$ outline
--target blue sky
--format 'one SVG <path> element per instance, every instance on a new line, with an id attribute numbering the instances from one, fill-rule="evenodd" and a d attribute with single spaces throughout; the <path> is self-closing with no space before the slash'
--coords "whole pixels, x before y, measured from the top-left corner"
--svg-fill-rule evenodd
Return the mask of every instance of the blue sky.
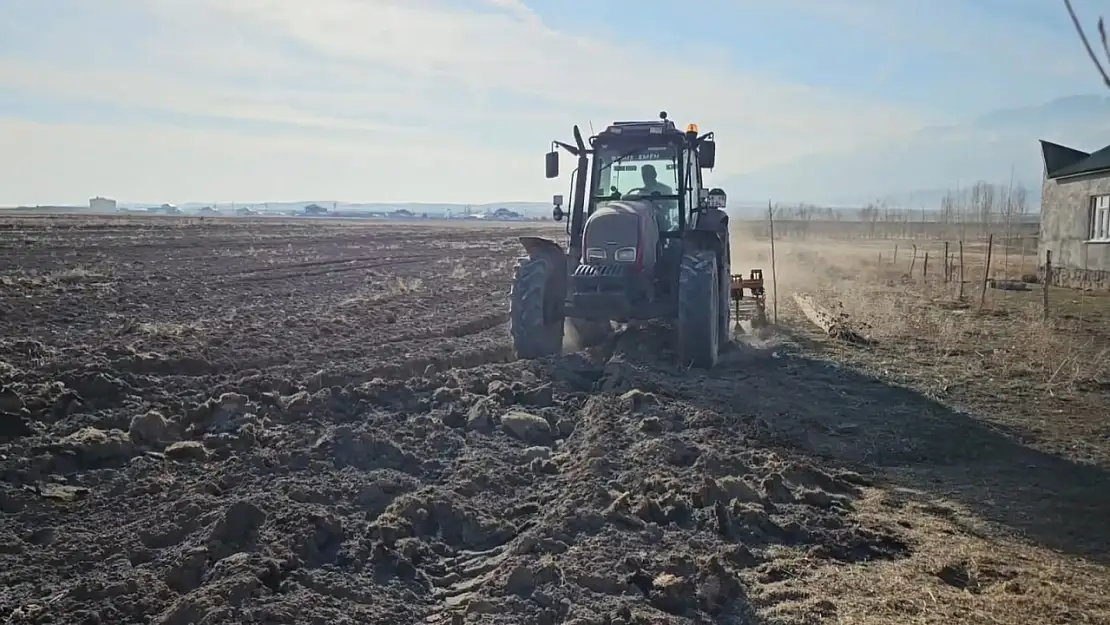
<path id="1" fill-rule="evenodd" d="M 958 123 L 995 109 L 1039 104 L 1064 95 L 1100 93 L 1101 85 L 1073 32 L 1062 2 L 1039 0 L 685 0 L 406 0 L 4 0 L 0 18 L 0 136 L 19 149 L 0 155 L 0 204 L 80 202 L 95 194 L 139 201 L 252 201 L 306 199 L 365 201 L 445 201 L 540 200 L 564 186 L 543 180 L 540 160 L 551 138 L 567 138 L 571 124 L 648 117 L 665 108 L 674 119 L 717 131 L 720 146 L 718 175 L 740 174 L 818 153 L 859 150 L 937 124 Z M 1076 0 L 1082 19 L 1093 30 L 1101 2 Z"/>

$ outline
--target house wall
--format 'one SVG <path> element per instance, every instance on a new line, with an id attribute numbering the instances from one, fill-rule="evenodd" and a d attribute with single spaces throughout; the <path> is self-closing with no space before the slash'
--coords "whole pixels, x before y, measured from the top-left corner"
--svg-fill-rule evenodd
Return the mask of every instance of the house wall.
<path id="1" fill-rule="evenodd" d="M 94 198 L 91 198 L 89 202 L 89 206 L 91 210 L 100 211 L 113 211 L 117 209 L 117 202 L 113 199 L 98 197 Z"/>
<path id="2" fill-rule="evenodd" d="M 1094 175 L 1067 179 L 1059 181 L 1047 179 L 1043 182 L 1041 206 L 1041 234 L 1039 244 L 1039 265 L 1042 278 L 1046 252 L 1051 250 L 1053 266 L 1052 283 L 1061 286 L 1110 290 L 1110 243 L 1086 243 L 1089 234 L 1090 200 L 1092 195 L 1110 194 L 1110 175 L 1103 173 Z"/>

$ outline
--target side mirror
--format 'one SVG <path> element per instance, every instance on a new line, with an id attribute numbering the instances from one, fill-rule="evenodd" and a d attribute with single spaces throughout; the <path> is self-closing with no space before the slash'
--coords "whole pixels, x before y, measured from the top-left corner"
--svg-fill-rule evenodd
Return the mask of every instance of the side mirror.
<path id="1" fill-rule="evenodd" d="M 703 141 L 698 148 L 698 155 L 701 169 L 710 169 L 714 168 L 715 162 L 715 142 L 709 141 Z"/>
<path id="2" fill-rule="evenodd" d="M 727 196 L 724 190 L 719 188 L 714 188 L 709 191 L 706 204 L 710 208 L 725 209 L 727 202 Z"/>
<path id="3" fill-rule="evenodd" d="M 560 206 L 554 206 L 553 208 L 552 215 L 553 219 L 558 222 L 562 220 L 565 214 Z"/>
<path id="4" fill-rule="evenodd" d="M 559 155 L 557 151 L 551 151 L 545 155 L 545 162 L 546 178 L 551 179 L 558 178 L 559 174 Z"/>

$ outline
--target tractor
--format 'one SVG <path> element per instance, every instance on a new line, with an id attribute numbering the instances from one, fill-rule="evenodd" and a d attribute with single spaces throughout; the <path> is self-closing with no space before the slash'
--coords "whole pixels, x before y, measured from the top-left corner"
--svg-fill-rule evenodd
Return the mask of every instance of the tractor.
<path id="1" fill-rule="evenodd" d="M 516 264 L 510 295 L 509 330 L 517 358 L 537 358 L 560 353 L 568 327 L 582 347 L 602 341 L 613 331 L 613 324 L 662 319 L 672 322 L 678 355 L 683 365 L 712 369 L 730 338 L 730 300 L 736 289 L 730 271 L 729 224 L 724 190 L 703 187 L 703 170 L 713 168 L 715 161 L 714 133 L 701 134 L 694 123 L 681 130 L 661 111 L 658 120 L 615 122 L 586 142 L 577 124 L 573 128 L 574 145 L 555 141 L 544 159 L 547 179 L 559 178 L 559 147 L 578 159 L 572 175 L 566 250 L 553 240 L 533 235 L 519 238 L 527 255 Z M 567 217 L 561 194 L 553 197 L 553 220 L 560 221 Z"/>

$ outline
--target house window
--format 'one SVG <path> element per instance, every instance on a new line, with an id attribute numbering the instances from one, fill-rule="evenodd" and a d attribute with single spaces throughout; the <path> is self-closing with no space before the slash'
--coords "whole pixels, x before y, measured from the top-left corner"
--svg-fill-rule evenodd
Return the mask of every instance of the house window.
<path id="1" fill-rule="evenodd" d="M 1110 195 L 1101 195 L 1091 197 L 1091 202 L 1089 226 L 1089 240 L 1093 241 L 1110 242 Z"/>

